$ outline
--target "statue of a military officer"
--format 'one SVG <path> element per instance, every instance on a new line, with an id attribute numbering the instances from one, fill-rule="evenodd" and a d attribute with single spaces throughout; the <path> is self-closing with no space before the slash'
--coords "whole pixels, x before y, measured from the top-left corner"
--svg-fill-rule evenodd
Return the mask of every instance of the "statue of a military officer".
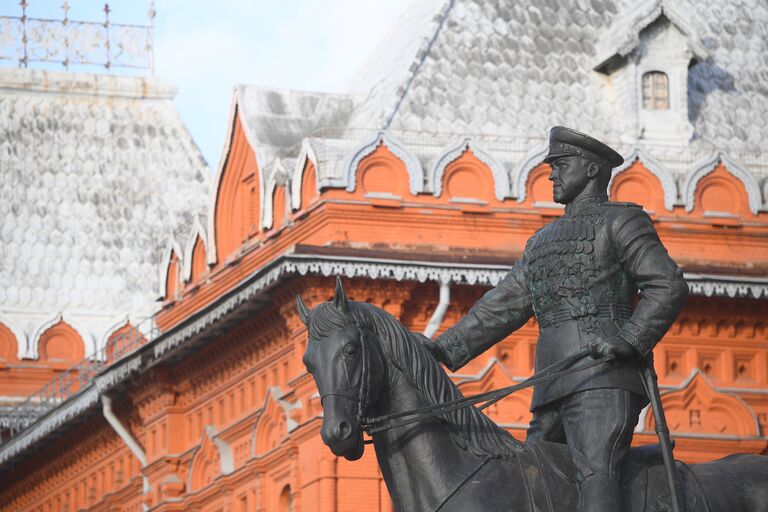
<path id="1" fill-rule="evenodd" d="M 532 406 L 533 417 L 527 439 L 566 442 L 578 471 L 581 512 L 607 512 L 620 510 L 619 473 L 623 458 L 627 454 L 640 411 L 648 401 L 638 369 L 643 360 L 652 358 L 652 349 L 668 330 L 684 303 L 688 290 L 683 275 L 660 241 L 650 218 L 638 204 L 608 202 L 607 191 L 612 169 L 623 162 L 623 158 L 610 147 L 589 136 L 565 127 L 554 127 L 550 133 L 550 149 L 545 161 L 551 166 L 554 200 L 565 205 L 565 215 L 538 230 L 528 241 L 523 256 L 497 286 L 485 294 L 458 323 L 433 342 L 424 340 L 432 354 L 454 371 L 526 323 L 533 313 L 541 327 L 536 350 L 536 369 L 542 369 L 588 346 L 594 359 L 613 354 L 613 360 L 534 387 Z M 572 368 L 589 363 L 589 357 L 576 363 Z"/>

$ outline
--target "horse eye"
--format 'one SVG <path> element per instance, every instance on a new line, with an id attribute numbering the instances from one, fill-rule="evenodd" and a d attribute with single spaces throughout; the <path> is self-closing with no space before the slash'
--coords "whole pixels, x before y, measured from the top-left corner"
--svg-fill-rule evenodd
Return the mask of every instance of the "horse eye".
<path id="1" fill-rule="evenodd" d="M 349 344 L 344 347 L 344 354 L 349 357 L 355 357 L 357 354 L 357 347 L 353 344 Z"/>

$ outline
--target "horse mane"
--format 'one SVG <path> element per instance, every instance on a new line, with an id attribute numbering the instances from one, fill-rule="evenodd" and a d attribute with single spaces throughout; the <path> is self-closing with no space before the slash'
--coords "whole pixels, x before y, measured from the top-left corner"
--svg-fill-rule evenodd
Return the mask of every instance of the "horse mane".
<path id="1" fill-rule="evenodd" d="M 428 405 L 435 405 L 461 398 L 462 394 L 433 357 L 411 333 L 394 317 L 385 311 L 370 304 L 350 301 L 347 314 L 340 311 L 330 303 L 323 303 L 311 310 L 308 326 L 310 336 L 322 338 L 337 332 L 354 321 L 364 330 L 375 334 L 386 357 L 403 375 Z M 523 445 L 506 431 L 500 428 L 477 408 L 470 406 L 443 414 L 439 418 L 449 426 L 452 438 L 461 447 L 480 457 L 506 458 L 514 455 Z"/>

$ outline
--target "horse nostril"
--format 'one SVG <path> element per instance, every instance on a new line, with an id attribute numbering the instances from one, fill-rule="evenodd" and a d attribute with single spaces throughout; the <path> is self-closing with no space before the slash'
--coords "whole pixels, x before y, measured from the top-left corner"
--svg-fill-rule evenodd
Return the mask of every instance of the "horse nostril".
<path id="1" fill-rule="evenodd" d="M 352 433 L 352 428 L 350 424 L 346 421 L 341 421 L 337 427 L 338 437 L 340 440 L 344 440 L 350 437 Z"/>

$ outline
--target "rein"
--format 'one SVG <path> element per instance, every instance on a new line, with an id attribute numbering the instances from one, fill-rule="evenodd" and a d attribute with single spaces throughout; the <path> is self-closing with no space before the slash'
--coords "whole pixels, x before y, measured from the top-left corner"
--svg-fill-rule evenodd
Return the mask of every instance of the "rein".
<path id="1" fill-rule="evenodd" d="M 371 435 L 438 416 L 453 411 L 485 402 L 479 409 L 484 409 L 515 392 L 526 388 L 596 366 L 614 360 L 615 356 L 607 356 L 593 361 L 577 368 L 570 367 L 590 353 L 589 348 L 585 347 L 568 357 L 549 366 L 518 384 L 479 394 L 413 410 L 400 412 L 378 417 L 368 418 L 363 418 L 360 423 L 361 429 Z"/>

